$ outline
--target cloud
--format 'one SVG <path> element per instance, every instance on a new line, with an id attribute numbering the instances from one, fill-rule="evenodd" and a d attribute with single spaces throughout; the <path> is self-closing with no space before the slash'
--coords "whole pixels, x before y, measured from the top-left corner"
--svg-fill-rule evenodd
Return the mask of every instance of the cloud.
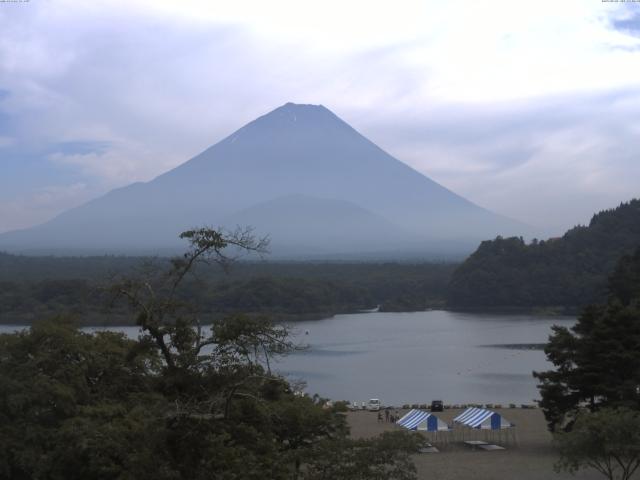
<path id="1" fill-rule="evenodd" d="M 120 144 L 108 144 L 91 151 L 91 142 L 79 142 L 80 146 L 75 144 L 71 150 L 67 144 L 60 150 L 47 156 L 49 161 L 57 165 L 72 167 L 89 177 L 97 177 L 101 179 L 103 186 L 117 186 L 139 181 L 143 181 L 153 177 L 160 171 L 166 170 L 185 159 L 179 158 L 171 158 L 168 154 L 158 160 L 157 152 L 141 145 L 136 145 L 131 142 Z"/>
<path id="2" fill-rule="evenodd" d="M 79 183 L 70 185 L 61 186 L 57 185 L 45 187 L 16 197 L 8 201 L 0 202 L 0 233 L 13 230 L 24 228 L 47 221 L 60 212 L 80 205 L 90 199 L 96 193 L 89 190 L 85 184 Z"/>
<path id="3" fill-rule="evenodd" d="M 426 112 L 409 112 L 382 122 L 370 120 L 363 131 L 371 137 L 376 137 L 386 149 L 418 170 L 479 204 L 496 211 L 548 229 L 549 233 L 556 234 L 573 225 L 587 222 L 593 213 L 639 195 L 636 178 L 640 178 L 640 165 L 635 154 L 640 148 L 640 121 L 637 116 L 640 106 L 640 89 L 627 89 L 603 94 L 564 96 L 551 99 L 516 103 L 499 107 L 479 105 L 437 109 Z"/>
<path id="4" fill-rule="evenodd" d="M 628 9 L 622 11 L 622 15 L 613 17 L 611 21 L 613 28 L 630 35 L 636 36 L 640 36 L 640 11 L 637 9 Z"/>
<path id="5" fill-rule="evenodd" d="M 0 177 L 0 201 L 23 206 L 2 210 L 0 221 L 18 225 L 43 216 L 27 213 L 30 200 L 35 211 L 43 211 L 33 196 L 6 193 L 44 191 L 51 187 L 82 184 L 87 197 L 135 181 L 146 181 L 193 156 L 252 119 L 286 102 L 322 103 L 399 158 L 482 205 L 523 220 L 558 227 L 584 220 L 587 210 L 609 206 L 632 195 L 634 188 L 627 179 L 637 170 L 628 153 L 637 143 L 638 126 L 634 113 L 640 105 L 634 89 L 640 82 L 640 64 L 637 60 L 637 11 L 579 0 L 529 2 L 526 6 L 509 1 L 481 2 L 409 0 L 393 7 L 359 0 L 347 3 L 331 0 L 317 5 L 291 0 L 268 2 L 139 1 L 83 2 L 56 0 L 0 9 L 0 157 L 5 175 Z M 548 214 L 554 202 L 564 204 Z"/>

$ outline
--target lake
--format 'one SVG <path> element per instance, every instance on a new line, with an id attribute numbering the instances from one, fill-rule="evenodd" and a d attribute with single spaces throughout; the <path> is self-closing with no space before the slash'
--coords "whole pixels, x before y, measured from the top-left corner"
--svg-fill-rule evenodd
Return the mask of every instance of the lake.
<path id="1" fill-rule="evenodd" d="M 296 342 L 308 345 L 308 349 L 280 359 L 273 367 L 293 380 L 301 379 L 307 382 L 307 392 L 338 400 L 342 399 L 360 402 L 379 397 L 384 404 L 428 403 L 433 399 L 441 399 L 448 403 L 531 403 L 539 397 L 531 371 L 551 368 L 542 351 L 505 348 L 496 345 L 545 343 L 554 324 L 569 326 L 576 322 L 570 317 L 465 313 L 442 311 L 426 311 L 406 313 L 367 313 L 340 315 L 325 319 L 291 324 Z M 137 327 L 116 328 L 133 337 L 137 337 Z M 19 327 L 0 326 L 1 332 L 14 330 Z M 92 332 L 99 328 L 87 328 Z"/>
<path id="2" fill-rule="evenodd" d="M 539 343 L 546 342 L 554 324 L 569 326 L 575 323 L 575 318 L 522 315 L 505 315 L 427 311 L 407 313 L 372 313 L 340 315 L 327 319 L 294 324 L 298 340 L 309 345 L 309 350 L 286 357 L 278 363 L 278 369 L 292 378 L 303 378 L 308 384 L 307 391 L 331 398 L 358 401 L 380 398 L 385 404 L 426 403 L 439 398 L 448 403 L 530 403 L 539 397 L 532 371 L 550 369 L 543 351 L 499 348 L 489 345 Z"/>

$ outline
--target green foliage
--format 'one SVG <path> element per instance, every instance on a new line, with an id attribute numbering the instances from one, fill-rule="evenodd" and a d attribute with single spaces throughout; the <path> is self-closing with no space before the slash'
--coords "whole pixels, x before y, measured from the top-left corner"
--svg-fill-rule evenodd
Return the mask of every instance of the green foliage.
<path id="1" fill-rule="evenodd" d="M 335 474 L 329 478 L 372 478 L 415 479 L 409 456 L 419 444 L 405 433 L 369 441 L 348 439 L 348 429 L 340 407 L 326 409 L 324 400 L 296 395 L 286 381 L 269 370 L 269 359 L 293 349 L 284 327 L 275 326 L 263 317 L 236 315 L 219 320 L 207 329 L 200 325 L 198 311 L 181 297 L 179 290 L 199 262 L 213 262 L 224 266 L 229 259 L 221 251 L 230 244 L 246 250 L 263 248 L 249 236 L 223 236 L 205 229 L 188 232 L 190 247 L 185 255 L 170 262 L 168 270 L 144 269 L 138 276 L 121 278 L 112 291 L 126 301 L 142 332 L 136 341 L 115 333 L 85 334 L 61 318 L 36 324 L 29 330 L 0 337 L 0 480 L 63 479 L 189 480 L 220 479 L 322 479 L 323 466 L 330 465 Z"/>
<path id="2" fill-rule="evenodd" d="M 612 273 L 618 259 L 622 256 L 631 253 L 640 243 L 640 200 L 633 200 L 612 210 L 604 211 L 594 215 L 588 227 L 579 226 L 567 231 L 563 237 L 544 241 L 535 240 L 527 245 L 522 238 L 503 238 L 482 242 L 479 247 L 453 274 L 447 294 L 447 304 L 456 308 L 518 307 L 522 308 L 553 307 L 575 310 L 590 303 L 602 301 L 606 298 L 607 277 Z"/>
<path id="3" fill-rule="evenodd" d="M 628 480 L 640 465 L 640 412 L 624 408 L 616 409 L 606 408 L 592 413 L 584 411 L 580 413 L 572 430 L 568 432 L 556 434 L 555 443 L 561 457 L 556 466 L 557 471 L 563 470 L 575 473 L 584 468 L 590 467 L 596 469 L 609 479 Z"/>
<path id="4" fill-rule="evenodd" d="M 113 333 L 85 334 L 60 320 L 39 324 L 24 332 L 0 337 L 0 478 L 16 480 L 41 478 L 54 479 L 185 479 L 230 478 L 246 479 L 325 478 L 317 474 L 322 465 L 331 464 L 335 471 L 354 471 L 353 460 L 364 474 L 331 478 L 413 478 L 408 452 L 413 450 L 413 444 L 398 440 L 350 441 L 343 415 L 323 406 L 323 402 L 293 394 L 285 381 L 261 370 L 250 360 L 242 360 L 234 353 L 255 342 L 247 342 L 254 321 L 237 330 L 236 340 L 228 329 L 222 342 L 226 346 L 207 355 L 207 361 L 180 367 L 180 375 L 168 370 L 160 361 L 159 350 L 141 340 L 129 340 Z M 338 459 L 332 455 L 346 446 L 351 453 Z M 236 347 L 230 355 L 227 349 L 237 340 Z M 389 477 L 369 473 L 389 471 Z"/>
<path id="5" fill-rule="evenodd" d="M 596 305 L 585 308 L 576 325 L 570 329 L 556 326 L 545 351 L 550 362 L 556 366 L 555 370 L 533 373 L 541 382 L 539 387 L 542 398 L 540 403 L 552 431 L 558 428 L 570 428 L 582 406 L 586 405 L 592 410 L 607 406 L 624 406 L 636 409 L 640 408 L 640 314 L 640 248 L 634 255 L 623 257 L 610 280 L 610 296 L 606 305 Z"/>
<path id="6" fill-rule="evenodd" d="M 215 284 L 200 301 L 209 308 L 216 311 L 231 312 L 240 310 L 273 314 L 301 314 L 318 313 L 330 315 L 335 312 L 347 312 L 361 309 L 370 308 L 375 305 L 371 295 L 365 288 L 340 282 L 291 278 L 258 277 L 242 281 L 222 282 Z"/>
<path id="7" fill-rule="evenodd" d="M 196 266 L 198 276 L 184 280 L 178 294 L 183 301 L 198 308 L 204 321 L 209 322 L 221 315 L 238 313 L 267 314 L 276 319 L 283 320 L 326 317 L 338 313 L 348 313 L 381 305 L 381 309 L 387 311 L 412 311 L 443 305 L 446 285 L 455 265 L 432 263 L 411 264 L 389 263 L 236 262 L 226 275 L 220 273 L 219 269 L 203 263 Z M 132 324 L 131 318 L 123 307 L 111 305 L 109 292 L 104 287 L 111 283 L 113 276 L 137 277 L 145 270 L 165 271 L 173 266 L 168 259 L 150 259 L 119 257 L 25 257 L 0 254 L 0 323 L 30 323 L 36 319 L 53 316 L 61 312 L 74 316 L 84 324 Z M 172 261 L 184 262 L 183 257 Z"/>
<path id="8" fill-rule="evenodd" d="M 136 444 L 153 445 L 162 423 L 165 400 L 152 389 L 151 379 L 158 371 L 159 359 L 153 350 L 138 347 L 136 355 L 129 355 L 136 342 L 114 333 L 85 334 L 59 319 L 55 321 L 36 324 L 27 332 L 0 336 L 0 459 L 0 478 L 13 479 L 52 478 L 111 478 L 107 471 L 121 469 L 118 464 L 132 462 L 137 456 L 130 448 Z M 155 461 L 141 454 L 131 470 L 148 468 Z M 86 455 L 90 450 L 96 455 Z"/>
<path id="9" fill-rule="evenodd" d="M 415 478 L 415 467 L 409 455 L 418 453 L 425 441 L 419 434 L 413 435 L 406 432 L 385 432 L 379 437 L 372 440 L 356 440 L 345 438 L 338 441 L 324 440 L 315 445 L 304 469 L 305 473 L 304 478 L 310 480 L 409 480 Z"/>

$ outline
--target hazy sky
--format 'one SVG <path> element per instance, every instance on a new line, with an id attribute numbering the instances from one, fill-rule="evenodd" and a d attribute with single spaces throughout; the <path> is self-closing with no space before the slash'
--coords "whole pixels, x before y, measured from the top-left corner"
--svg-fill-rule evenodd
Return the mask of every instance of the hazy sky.
<path id="1" fill-rule="evenodd" d="M 151 178 L 193 156 L 256 117 L 286 102 L 323 104 L 391 154 L 449 188 L 483 206 L 556 233 L 589 219 L 592 213 L 640 195 L 640 3 L 617 3 L 598 0 L 510 1 L 267 1 L 110 0 L 72 1 L 31 0 L 23 3 L 0 2 L 0 232 L 45 221 L 61 211 L 119 186 Z"/>

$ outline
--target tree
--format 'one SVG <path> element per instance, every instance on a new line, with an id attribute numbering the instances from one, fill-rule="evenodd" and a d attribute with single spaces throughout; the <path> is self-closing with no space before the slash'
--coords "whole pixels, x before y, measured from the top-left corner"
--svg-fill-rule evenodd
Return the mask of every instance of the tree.
<path id="1" fill-rule="evenodd" d="M 525 244 L 522 238 L 515 237 L 507 238 L 498 237 L 494 240 L 482 242 L 476 251 L 465 260 L 453 273 L 447 293 L 447 305 L 460 308 L 496 307 L 545 308 L 574 312 L 591 303 L 607 301 L 607 277 L 612 274 L 618 258 L 632 253 L 640 243 L 640 199 L 634 199 L 611 210 L 603 211 L 593 216 L 588 226 L 577 226 L 569 230 L 561 237 Z"/>
<path id="2" fill-rule="evenodd" d="M 297 395 L 285 379 L 271 371 L 270 358 L 294 350 L 286 328 L 259 316 L 234 315 L 219 320 L 209 327 L 202 326 L 198 310 L 188 303 L 185 280 L 197 275 L 197 264 L 212 262 L 227 268 L 230 258 L 225 249 L 235 246 L 243 251 L 264 252 L 266 243 L 255 240 L 248 230 L 225 234 L 205 228 L 181 234 L 191 244 L 186 254 L 167 264 L 148 266 L 134 278 L 122 278 L 111 288 L 117 299 L 125 298 L 142 331 L 137 341 L 115 333 L 86 334 L 62 319 L 41 323 L 26 331 L 0 338 L 0 480 L 55 479 L 139 479 L 170 480 L 239 479 L 316 479 L 319 465 L 333 464 L 340 472 L 359 470 L 372 473 L 332 478 L 382 478 L 416 478 L 408 454 L 415 451 L 416 440 L 404 433 L 374 441 L 350 441 L 344 416 L 335 409 L 326 409 L 322 399 Z M 342 456 L 335 454 L 347 448 Z"/>
<path id="3" fill-rule="evenodd" d="M 172 258 L 168 271 L 152 263 L 145 264 L 140 275 L 136 278 L 125 278 L 113 285 L 111 289 L 115 299 L 122 297 L 126 298 L 136 317 L 136 321 L 146 336 L 145 340 L 154 342 L 163 356 L 167 369 L 171 371 L 192 367 L 199 362 L 202 349 L 215 343 L 215 338 L 206 336 L 203 331 L 197 310 L 181 297 L 181 287 L 189 275 L 194 276 L 197 265 L 214 263 L 226 270 L 235 257 L 223 251 L 234 247 L 236 255 L 248 252 L 267 253 L 268 238 L 256 239 L 253 235 L 251 229 L 240 229 L 227 234 L 208 228 L 200 228 L 183 232 L 179 238 L 188 240 L 189 248 L 182 256 Z"/>
<path id="4" fill-rule="evenodd" d="M 638 391 L 640 384 L 640 248 L 634 255 L 622 257 L 610 281 L 610 296 L 606 305 L 593 305 L 585 308 L 576 325 L 570 329 L 555 326 L 545 351 L 548 358 L 557 369 L 544 372 L 534 372 L 534 376 L 540 380 L 539 390 L 542 398 L 540 404 L 543 409 L 551 431 L 561 428 L 569 429 L 582 408 L 587 406 L 592 412 L 607 406 L 640 409 L 640 396 Z"/>
<path id="5" fill-rule="evenodd" d="M 115 333 L 103 332 L 91 335 L 80 332 L 70 323 L 58 319 L 33 325 L 31 329 L 14 334 L 0 335 L 0 456 L 0 478 L 17 480 L 39 478 L 109 478 L 108 472 L 126 472 L 144 479 L 143 471 L 162 471 L 166 465 L 163 458 L 154 459 L 152 454 L 161 440 L 166 400 L 153 390 L 153 379 L 159 371 L 159 359 L 155 351 Z"/>
<path id="6" fill-rule="evenodd" d="M 416 469 L 410 457 L 411 454 L 417 454 L 427 441 L 419 434 L 411 435 L 404 432 L 385 432 L 378 437 L 371 440 L 342 438 L 336 441 L 323 440 L 315 445 L 309 459 L 304 476 L 305 480 L 410 480 L 415 478 Z"/>
<path id="7" fill-rule="evenodd" d="M 583 468 L 592 467 L 611 480 L 628 480 L 640 465 L 640 413 L 626 408 L 615 409 L 604 408 L 596 412 L 583 411 L 578 417 L 571 431 L 556 434 L 555 442 L 560 454 L 560 459 L 556 465 L 556 470 L 563 470 L 574 473 Z"/>

